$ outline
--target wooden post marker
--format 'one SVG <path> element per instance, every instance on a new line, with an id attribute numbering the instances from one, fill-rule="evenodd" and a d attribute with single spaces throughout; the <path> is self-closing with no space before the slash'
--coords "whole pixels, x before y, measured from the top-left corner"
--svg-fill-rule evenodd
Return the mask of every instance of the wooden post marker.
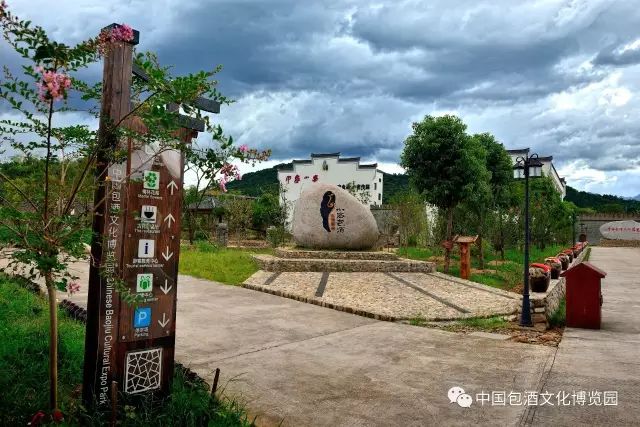
<path id="1" fill-rule="evenodd" d="M 146 130 L 141 120 L 134 116 L 127 117 L 131 110 L 130 91 L 132 76 L 132 53 L 139 36 L 136 30 L 133 42 L 112 42 L 105 54 L 99 140 L 100 146 L 97 171 L 98 186 L 95 194 L 92 251 L 88 301 L 83 388 L 84 405 L 108 408 L 111 402 L 111 385 L 114 380 L 125 394 L 152 392 L 167 393 L 170 387 L 174 364 L 177 277 L 180 246 L 180 232 L 184 155 L 174 149 L 127 139 L 118 141 L 110 140 L 107 128 L 121 121 L 130 129 L 144 134 Z M 192 128 L 183 128 L 174 136 L 187 144 L 204 126 L 195 119 L 183 117 Z M 139 300 L 134 304 L 121 300 L 117 285 L 123 286 Z M 109 160 L 114 148 L 127 154 L 116 162 Z"/>
<path id="2" fill-rule="evenodd" d="M 470 270 L 471 266 L 470 257 L 470 245 L 474 243 L 477 240 L 478 236 L 456 236 L 453 240 L 453 242 L 459 245 L 460 251 L 460 277 L 464 279 L 468 280 L 470 276 Z"/>

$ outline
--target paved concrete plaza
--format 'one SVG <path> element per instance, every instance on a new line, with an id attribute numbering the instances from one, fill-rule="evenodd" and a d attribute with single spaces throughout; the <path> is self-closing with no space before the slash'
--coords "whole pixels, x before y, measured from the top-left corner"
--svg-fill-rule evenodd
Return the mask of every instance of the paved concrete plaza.
<path id="1" fill-rule="evenodd" d="M 179 276 L 176 358 L 210 382 L 215 368 L 221 368 L 221 382 L 227 395 L 242 400 L 261 425 L 309 426 L 400 425 L 416 426 L 433 425 L 547 425 L 551 426 L 598 425 L 636 425 L 640 415 L 640 338 L 640 265 L 640 249 L 593 248 L 591 262 L 608 272 L 604 285 L 603 329 L 599 331 L 568 330 L 559 348 L 518 343 L 375 320 L 243 288 L 222 285 L 186 276 Z M 619 391 L 618 406 L 549 406 L 482 406 L 476 399 L 481 392 L 571 392 L 580 390 Z M 452 386 L 460 386 L 475 399 L 470 409 L 448 401 L 447 392 Z M 73 266 L 86 279 L 86 262 Z M 80 303 L 86 296 L 86 281 L 82 293 L 73 297 Z"/>
<path id="2" fill-rule="evenodd" d="M 243 286 L 253 289 L 310 303 L 378 319 L 395 321 L 418 318 L 432 321 L 514 314 L 520 305 L 519 295 L 476 283 L 437 273 L 368 272 L 272 272 L 260 270 L 247 280 Z"/>

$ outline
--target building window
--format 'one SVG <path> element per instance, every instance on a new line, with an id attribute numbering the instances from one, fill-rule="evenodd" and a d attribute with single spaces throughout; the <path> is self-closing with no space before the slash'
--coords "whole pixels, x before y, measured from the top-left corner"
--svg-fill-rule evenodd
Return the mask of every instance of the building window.
<path id="1" fill-rule="evenodd" d="M 378 193 L 378 198 L 379 202 L 381 199 L 381 195 L 382 194 Z"/>
<path id="2" fill-rule="evenodd" d="M 379 178 L 379 182 L 381 183 L 381 178 Z"/>
<path id="3" fill-rule="evenodd" d="M 374 190 L 377 190 L 377 183 L 374 183 Z"/>

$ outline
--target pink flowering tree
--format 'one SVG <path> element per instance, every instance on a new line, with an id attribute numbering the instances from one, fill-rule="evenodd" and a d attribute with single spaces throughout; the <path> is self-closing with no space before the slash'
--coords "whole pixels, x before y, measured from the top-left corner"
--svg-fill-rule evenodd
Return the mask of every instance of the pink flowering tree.
<path id="1" fill-rule="evenodd" d="M 178 149 L 184 152 L 190 165 L 205 172 L 206 189 L 218 184 L 223 189 L 228 181 L 240 178 L 234 162 L 260 161 L 268 156 L 268 152 L 260 153 L 245 146 L 234 147 L 232 138 L 225 135 L 221 127 L 212 123 L 209 117 L 191 106 L 198 97 L 206 97 L 224 103 L 230 102 L 217 91 L 214 77 L 221 67 L 184 76 L 170 76 L 168 68 L 160 66 L 152 53 L 135 53 L 134 62 L 150 77 L 144 80 L 135 78 L 132 85 L 132 101 L 135 106 L 129 115 L 117 123 L 109 123 L 99 135 L 96 129 L 102 83 L 87 83 L 78 78 L 78 72 L 99 61 L 113 44 L 131 41 L 135 37 L 132 28 L 123 24 L 103 30 L 97 36 L 71 46 L 50 39 L 43 29 L 12 14 L 5 1 L 0 1 L 0 30 L 5 41 L 20 59 L 16 63 L 22 64 L 12 69 L 5 65 L 0 82 L 0 103 L 5 111 L 9 107 L 10 113 L 0 117 L 0 154 L 19 156 L 24 159 L 16 163 L 29 165 L 21 175 L 0 172 L 0 227 L 15 249 L 12 254 L 12 265 L 30 278 L 44 282 L 48 293 L 50 322 L 50 406 L 54 411 L 58 408 L 57 391 L 57 312 L 56 295 L 58 291 L 79 292 L 80 285 L 67 268 L 70 261 L 84 255 L 86 236 L 90 229 L 94 209 L 103 202 L 78 203 L 92 193 L 98 182 L 94 174 L 99 148 L 104 139 L 117 140 L 123 137 L 131 137 L 136 141 L 152 141 L 165 149 Z M 202 120 L 212 141 L 207 148 L 193 147 L 176 141 L 175 134 L 180 127 L 179 112 L 166 105 L 179 105 L 183 113 Z M 148 130 L 144 135 L 138 134 L 124 125 L 131 114 L 138 117 Z M 124 301 L 131 301 L 131 295 L 123 283 L 117 289 Z M 126 153 L 116 150 L 110 154 L 109 161 L 120 161 Z M 82 125 L 75 122 L 79 116 L 85 118 Z"/>
<path id="2" fill-rule="evenodd" d="M 218 144 L 215 149 L 203 149 L 194 143 L 186 153 L 186 169 L 191 172 L 195 180 L 194 184 L 183 192 L 183 203 L 188 235 L 190 243 L 194 242 L 196 233 L 204 227 L 198 221 L 196 213 L 202 206 L 206 196 L 219 192 L 226 193 L 228 183 L 242 178 L 238 167 L 239 163 L 254 165 L 269 158 L 271 151 L 267 150 L 262 151 L 250 148 L 245 144 L 235 147 L 233 143 L 233 139 L 230 137 L 222 143 Z"/>

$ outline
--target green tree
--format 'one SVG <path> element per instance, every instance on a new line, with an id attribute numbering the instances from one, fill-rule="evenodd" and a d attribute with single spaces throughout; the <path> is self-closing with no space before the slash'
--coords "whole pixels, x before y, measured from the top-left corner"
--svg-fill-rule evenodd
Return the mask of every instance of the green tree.
<path id="1" fill-rule="evenodd" d="M 436 117 L 427 115 L 421 122 L 412 123 L 413 133 L 404 141 L 405 145 L 401 158 L 401 165 L 406 169 L 412 183 L 419 192 L 424 195 L 425 200 L 446 212 L 447 221 L 446 234 L 447 242 L 451 242 L 452 238 L 454 209 L 459 203 L 470 198 L 480 182 L 487 182 L 488 176 L 483 157 L 483 150 L 477 141 L 466 134 L 466 126 L 459 117 L 451 115 Z M 448 272 L 452 245 L 448 243 L 445 249 L 445 272 Z"/>
<path id="2" fill-rule="evenodd" d="M 394 222 L 398 229 L 400 246 L 409 246 L 411 242 L 417 242 L 418 237 L 425 235 L 427 227 L 427 220 L 425 203 L 422 197 L 414 191 L 404 191 L 395 195 L 391 200 L 390 204 L 394 209 Z"/>
<path id="3" fill-rule="evenodd" d="M 244 240 L 246 237 L 246 232 L 249 227 L 251 227 L 253 219 L 253 204 L 252 200 L 241 197 L 228 196 L 224 203 L 226 214 L 227 212 L 227 220 L 230 232 L 234 234 L 238 240 Z"/>
<path id="4" fill-rule="evenodd" d="M 281 207 L 278 194 L 270 192 L 265 192 L 253 202 L 253 226 L 257 229 L 266 232 L 267 228 L 271 226 L 281 226 L 284 220 L 284 209 Z"/>
<path id="5" fill-rule="evenodd" d="M 562 201 L 561 196 L 554 185 L 550 177 L 545 176 L 530 180 L 530 228 L 531 242 L 542 250 L 550 243 L 564 243 L 571 240 L 573 221 L 576 209 L 574 203 Z M 518 191 L 524 193 L 524 183 L 520 184 Z M 520 228 L 523 229 L 523 223 Z"/>
<path id="6" fill-rule="evenodd" d="M 606 203 L 601 205 L 596 208 L 598 212 L 609 213 L 624 213 L 625 211 L 625 206 L 621 204 L 613 203 Z"/>
<path id="7" fill-rule="evenodd" d="M 474 192 L 472 205 L 477 214 L 478 220 L 478 252 L 480 268 L 484 269 L 484 254 L 483 245 L 488 217 L 493 216 L 497 217 L 498 239 L 491 239 L 495 242 L 497 240 L 501 249 L 502 258 L 504 258 L 504 248 L 503 209 L 509 206 L 513 199 L 513 171 L 511 159 L 503 145 L 498 142 L 493 135 L 487 133 L 475 134 L 473 138 L 484 148 L 486 169 L 489 173 L 488 186 L 479 185 L 477 191 Z"/>

